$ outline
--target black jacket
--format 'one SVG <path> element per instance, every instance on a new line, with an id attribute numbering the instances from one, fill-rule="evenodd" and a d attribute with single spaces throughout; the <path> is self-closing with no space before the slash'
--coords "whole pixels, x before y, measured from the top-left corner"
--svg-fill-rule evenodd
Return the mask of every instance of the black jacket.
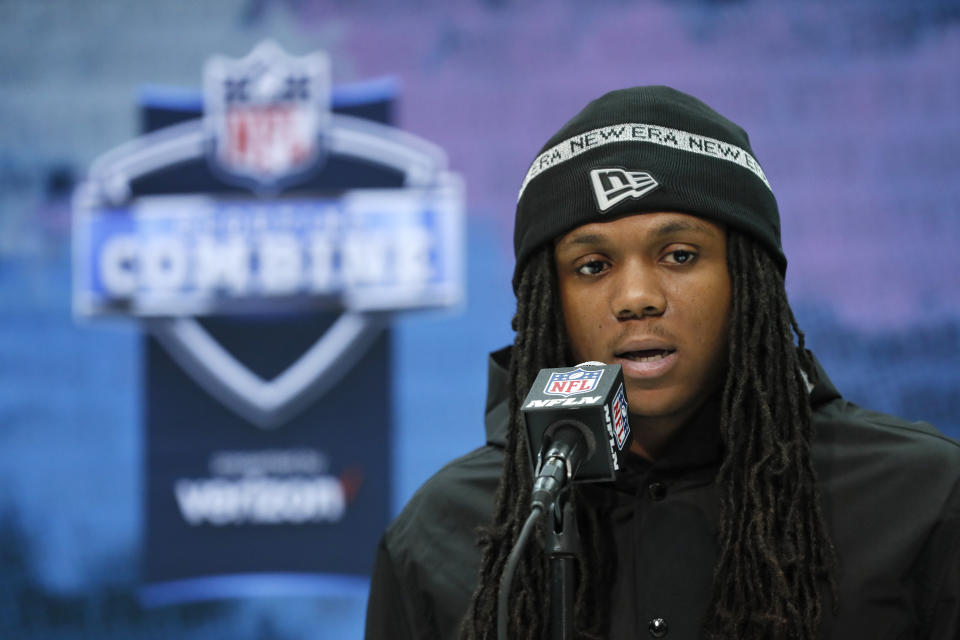
<path id="1" fill-rule="evenodd" d="M 960 445 L 928 426 L 865 410 L 842 399 L 821 370 L 821 381 L 812 392 L 816 437 L 813 456 L 830 535 L 837 551 L 839 608 L 835 616 L 827 609 L 821 635 L 823 639 L 864 640 L 903 639 L 960 640 Z M 682 430 L 655 464 L 637 461 L 613 484 L 594 489 L 613 492 L 612 526 L 617 550 L 618 578 L 614 586 L 610 640 L 648 637 L 648 626 L 655 617 L 665 621 L 670 640 L 701 638 L 701 623 L 709 598 L 717 548 L 719 494 L 713 481 L 720 461 L 720 442 L 712 411 L 703 411 L 699 420 Z M 378 550 L 367 613 L 366 640 L 442 640 L 455 638 L 477 581 L 479 556 L 475 543 L 476 528 L 490 521 L 508 421 L 507 367 L 509 349 L 491 355 L 486 416 L 487 445 L 445 466 L 421 487 L 384 535 Z"/>

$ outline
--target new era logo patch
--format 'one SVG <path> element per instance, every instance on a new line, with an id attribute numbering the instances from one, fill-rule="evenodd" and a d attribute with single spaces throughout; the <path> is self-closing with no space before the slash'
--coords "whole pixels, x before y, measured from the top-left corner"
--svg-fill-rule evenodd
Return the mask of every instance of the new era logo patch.
<path id="1" fill-rule="evenodd" d="M 659 183 L 648 173 L 640 171 L 630 171 L 620 168 L 604 168 L 591 170 L 590 175 L 596 199 L 600 212 L 604 212 L 620 202 L 628 198 L 639 199 L 658 187 Z"/>

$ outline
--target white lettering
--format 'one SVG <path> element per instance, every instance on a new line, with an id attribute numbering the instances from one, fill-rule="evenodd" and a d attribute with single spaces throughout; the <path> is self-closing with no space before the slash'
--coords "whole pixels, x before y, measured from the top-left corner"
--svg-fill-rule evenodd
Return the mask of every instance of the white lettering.
<path id="1" fill-rule="evenodd" d="M 387 250 L 388 244 L 385 237 L 381 234 L 352 234 L 346 240 L 344 246 L 343 264 L 344 278 L 349 286 L 383 283 L 387 275 Z"/>
<path id="2" fill-rule="evenodd" d="M 616 450 L 616 443 L 613 431 L 610 409 L 609 405 L 604 405 L 604 414 L 605 424 L 608 434 L 608 442 L 610 449 L 614 470 L 619 470 L 619 462 Z"/>
<path id="3" fill-rule="evenodd" d="M 242 236 L 233 234 L 221 241 L 211 236 L 201 236 L 197 242 L 195 259 L 194 278 L 197 288 L 204 292 L 220 288 L 225 289 L 236 295 L 242 294 L 247 290 L 250 271 L 250 251 Z"/>
<path id="4" fill-rule="evenodd" d="M 137 288 L 137 259 L 138 245 L 136 237 L 132 235 L 118 235 L 109 239 L 102 250 L 99 262 L 100 277 L 109 295 L 120 297 L 132 296 Z"/>
<path id="5" fill-rule="evenodd" d="M 285 233 L 268 233 L 261 238 L 259 250 L 260 268 L 260 278 L 264 293 L 278 295 L 291 294 L 297 291 L 300 284 L 303 261 L 299 243 L 293 234 Z"/>
<path id="6" fill-rule="evenodd" d="M 159 236 L 147 240 L 142 249 L 140 266 L 140 283 L 150 289 L 162 291 L 174 291 L 186 285 L 188 270 L 187 251 L 182 241 L 172 236 Z"/>
<path id="7" fill-rule="evenodd" d="M 405 285 L 418 285 L 426 283 L 430 279 L 431 271 L 430 251 L 432 247 L 431 237 L 424 229 L 418 228 L 404 229 L 395 237 L 395 270 L 398 281 Z"/>
<path id="8" fill-rule="evenodd" d="M 115 231 L 97 245 L 87 288 L 99 298 L 142 302 L 141 312 L 152 313 L 174 298 L 183 299 L 186 308 L 205 313 L 217 306 L 221 297 L 310 295 L 343 296 L 345 305 L 372 308 L 402 306 L 427 300 L 435 304 L 431 288 L 443 291 L 456 275 L 458 265 L 452 262 L 445 229 L 429 216 L 414 216 L 422 202 L 405 204 L 413 213 L 398 220 L 379 217 L 341 221 L 335 212 L 324 217 L 299 215 L 298 210 L 270 209 L 268 214 L 235 205 L 217 211 L 218 216 L 174 216 L 158 205 L 138 218 L 143 224 L 134 231 Z"/>
<path id="9" fill-rule="evenodd" d="M 769 182 L 759 165 L 746 150 L 714 139 L 700 136 L 681 130 L 640 123 L 622 123 L 592 130 L 560 142 L 539 155 L 530 166 L 522 184 L 518 196 L 518 201 L 531 181 L 544 172 L 590 150 L 595 146 L 608 144 L 625 140 L 635 140 L 644 144 L 655 144 L 677 148 L 684 151 L 717 157 L 733 162 L 751 171 L 769 188 Z M 628 129 L 628 138 L 621 138 L 621 129 Z"/>
<path id="10" fill-rule="evenodd" d="M 298 477 L 281 479 L 262 476 L 235 478 L 178 479 L 174 489 L 176 500 L 185 521 L 192 526 L 207 524 L 217 526 L 248 524 L 300 524 L 310 522 L 335 522 L 341 520 L 345 513 L 346 503 L 343 487 L 337 478 L 330 476 Z"/>
<path id="11" fill-rule="evenodd" d="M 602 396 L 588 396 L 590 397 L 572 398 L 558 398 L 542 400 L 534 399 L 527 403 L 524 408 L 526 409 L 541 408 L 559 406 L 576 406 L 597 404 L 602 401 Z"/>
<path id="12" fill-rule="evenodd" d="M 332 292 L 337 286 L 334 259 L 335 255 L 333 239 L 329 235 L 317 233 L 311 237 L 309 247 L 310 269 L 310 289 L 317 293 L 323 293 Z"/>

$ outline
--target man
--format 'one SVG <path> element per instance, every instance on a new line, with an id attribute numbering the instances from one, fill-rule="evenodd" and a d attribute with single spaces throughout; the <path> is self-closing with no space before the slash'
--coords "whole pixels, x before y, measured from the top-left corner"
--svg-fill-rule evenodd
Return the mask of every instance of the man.
<path id="1" fill-rule="evenodd" d="M 960 445 L 929 426 L 871 412 L 844 401 L 807 350 L 786 299 L 777 203 L 744 131 L 700 101 L 666 87 L 641 87 L 610 93 L 589 104 L 545 144 L 522 183 L 515 228 L 517 310 L 514 347 L 491 355 L 486 446 L 450 464 L 421 488 L 384 536 L 378 555 L 368 610 L 367 638 L 496 638 L 497 590 L 506 559 L 530 510 L 531 474 L 519 406 L 539 370 L 592 360 L 623 365 L 635 454 L 612 485 L 575 485 L 573 492 L 582 543 L 578 575 L 575 624 L 581 638 L 609 638 L 958 639 L 960 635 Z M 510 638 L 538 640 L 549 634 L 549 571 L 541 540 L 528 546 L 518 566 L 510 601 Z"/>

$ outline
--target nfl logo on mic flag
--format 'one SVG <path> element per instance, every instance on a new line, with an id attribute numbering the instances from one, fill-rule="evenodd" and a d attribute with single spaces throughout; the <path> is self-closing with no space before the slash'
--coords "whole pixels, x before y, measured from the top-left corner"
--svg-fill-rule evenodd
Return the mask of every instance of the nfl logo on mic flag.
<path id="1" fill-rule="evenodd" d="M 594 390 L 603 374 L 603 370 L 589 370 L 579 367 L 571 371 L 557 372 L 551 374 L 544 389 L 544 393 L 552 395 L 568 396 L 588 393 Z"/>
<path id="2" fill-rule="evenodd" d="M 584 363 L 574 367 L 541 370 L 523 403 L 522 410 L 526 426 L 532 467 L 536 469 L 539 446 L 544 440 L 544 435 L 551 425 L 566 418 L 594 425 L 604 425 L 606 443 L 598 442 L 593 455 L 584 461 L 578 471 L 576 480 L 584 482 L 613 480 L 615 473 L 625 461 L 627 443 L 630 435 L 626 397 L 623 388 L 622 366 L 597 363 Z"/>
<path id="3" fill-rule="evenodd" d="M 622 383 L 614 397 L 611 407 L 611 420 L 614 436 L 617 443 L 618 449 L 622 449 L 629 435 L 629 426 L 627 410 L 627 404 Z"/>

